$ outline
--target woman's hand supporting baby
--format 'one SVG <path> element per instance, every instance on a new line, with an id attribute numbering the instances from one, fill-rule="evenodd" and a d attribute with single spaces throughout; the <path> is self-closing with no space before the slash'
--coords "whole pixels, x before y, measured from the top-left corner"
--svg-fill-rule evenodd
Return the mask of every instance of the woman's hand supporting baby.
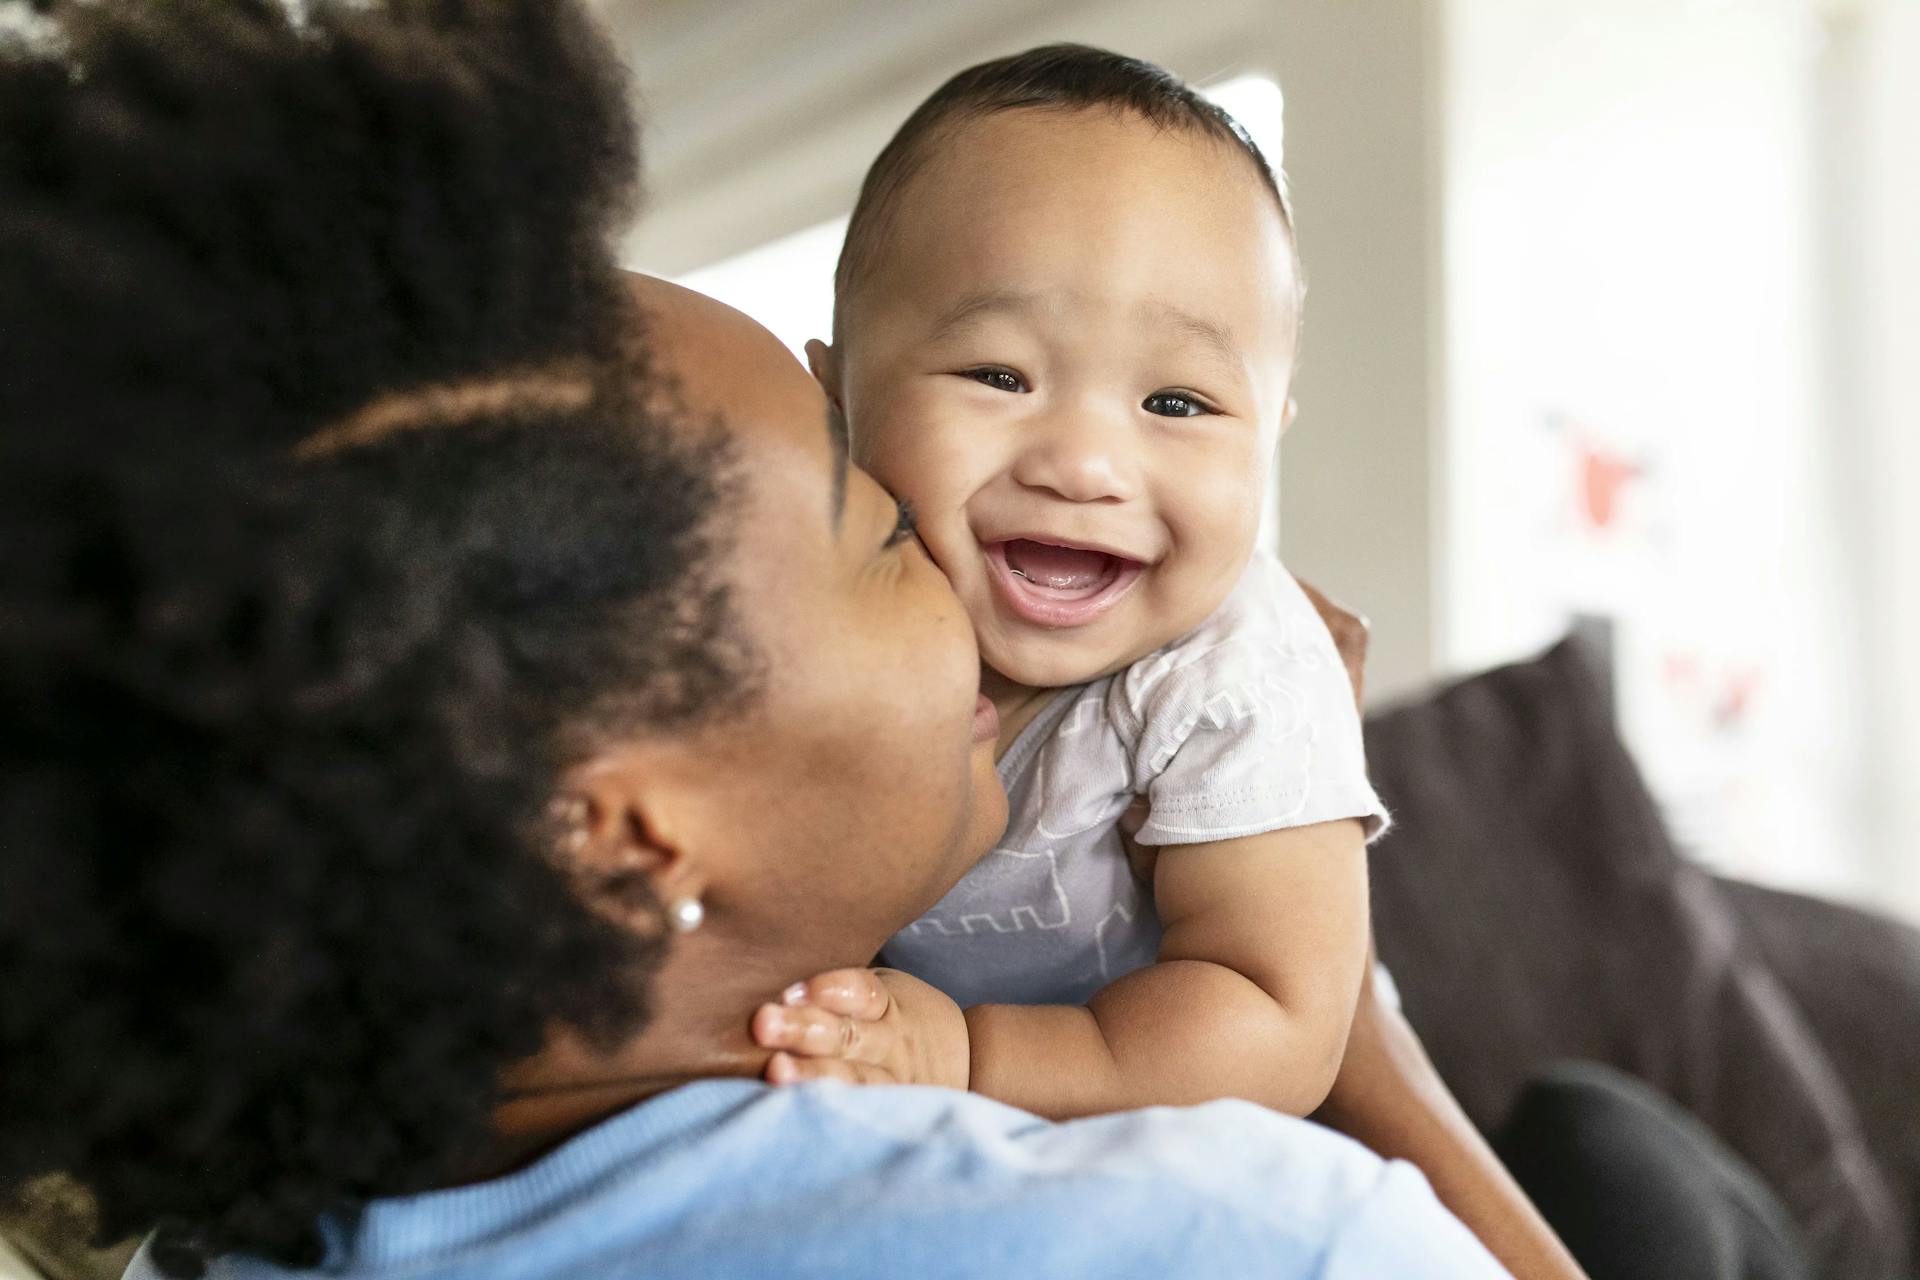
<path id="1" fill-rule="evenodd" d="M 967 1020 L 957 1004 L 938 989 L 906 973 L 885 969 L 835 969 L 787 988 L 780 1003 L 762 1005 L 751 1022 L 755 1041 L 774 1052 L 764 1073 L 776 1085 L 811 1079 L 837 1079 L 854 1083 L 927 1084 L 966 1090 L 970 1083 L 970 1044 Z"/>

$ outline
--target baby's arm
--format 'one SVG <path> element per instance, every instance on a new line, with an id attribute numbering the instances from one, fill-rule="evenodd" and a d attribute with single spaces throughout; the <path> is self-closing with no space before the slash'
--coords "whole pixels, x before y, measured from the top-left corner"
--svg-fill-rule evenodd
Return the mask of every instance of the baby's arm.
<path id="1" fill-rule="evenodd" d="M 949 1085 L 973 1090 L 1053 1118 L 1238 1096 L 1301 1116 L 1321 1105 L 1339 1071 L 1365 969 L 1368 930 L 1365 858 L 1360 822 L 1349 819 L 1162 851 L 1152 872 L 1165 931 L 1157 963 L 1116 980 L 1085 1006 L 980 1005 L 964 1011 L 919 979 L 891 970 L 842 970 L 820 975 L 757 1011 L 754 1038 L 775 1053 L 766 1074 L 778 1084 L 808 1078 Z"/>
<path id="2" fill-rule="evenodd" d="M 1095 993 L 1088 1007 L 982 1004 L 964 1012 L 923 982 L 890 969 L 839 969 L 793 987 L 783 1001 L 756 1012 L 754 1036 L 767 1050 L 782 1050 L 767 1066 L 770 1079 L 896 1080 L 905 1084 L 952 1084 L 1056 1119 L 1154 1105 L 1241 1097 L 1302 1116 L 1324 1103 L 1342 1059 L 1367 961 L 1367 864 L 1358 819 L 1344 819 L 1227 841 L 1171 847 L 1154 864 L 1154 889 L 1165 929 L 1159 960 Z"/>
<path id="3" fill-rule="evenodd" d="M 1369 930 L 1364 839 L 1358 820 L 1341 820 L 1212 843 L 1176 846 L 1160 853 L 1153 870 L 1154 894 L 1165 930 L 1158 962 L 1113 982 L 1084 1007 L 985 1005 L 966 1010 L 973 1090 L 1053 1118 L 1226 1097 L 1246 1098 L 1297 1115 L 1309 1114 L 1325 1099 L 1340 1065 L 1364 971 Z"/>

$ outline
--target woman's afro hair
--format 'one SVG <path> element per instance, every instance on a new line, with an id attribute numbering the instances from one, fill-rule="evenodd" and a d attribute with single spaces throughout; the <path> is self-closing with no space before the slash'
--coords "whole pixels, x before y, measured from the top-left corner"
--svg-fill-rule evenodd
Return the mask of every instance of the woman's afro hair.
<path id="1" fill-rule="evenodd" d="M 657 945 L 599 920 L 546 849 L 541 815 L 579 742 L 687 722 L 751 691 L 751 656 L 730 621 L 719 558 L 729 492 L 723 436 L 673 425 L 648 385 L 611 243 L 630 214 L 638 164 L 623 69 L 587 15 L 566 0 L 0 0 L 0 1191 L 45 1171 L 69 1172 L 95 1193 L 106 1239 L 149 1231 L 158 1265 L 183 1276 L 234 1250 L 307 1265 L 323 1257 L 322 1218 L 447 1180 L 485 1139 L 502 1069 L 538 1049 L 555 1020 L 607 1039 L 639 1027 Z M 302 461 L 299 442 L 381 396 L 555 362 L 598 371 L 584 407 L 494 409 L 465 422 Z"/>

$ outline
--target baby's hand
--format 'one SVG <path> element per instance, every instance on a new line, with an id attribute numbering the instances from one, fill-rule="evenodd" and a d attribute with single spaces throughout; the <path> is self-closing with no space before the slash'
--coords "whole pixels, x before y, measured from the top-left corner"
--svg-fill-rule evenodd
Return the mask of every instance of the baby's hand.
<path id="1" fill-rule="evenodd" d="M 786 990 L 780 1003 L 760 1006 L 751 1023 L 756 1043 L 774 1051 L 764 1077 L 776 1085 L 811 1079 L 836 1079 L 858 1083 L 929 1084 L 966 1090 L 971 1075 L 967 1023 L 959 1007 L 941 991 L 905 973 L 888 969 L 845 969 L 826 972 Z"/>

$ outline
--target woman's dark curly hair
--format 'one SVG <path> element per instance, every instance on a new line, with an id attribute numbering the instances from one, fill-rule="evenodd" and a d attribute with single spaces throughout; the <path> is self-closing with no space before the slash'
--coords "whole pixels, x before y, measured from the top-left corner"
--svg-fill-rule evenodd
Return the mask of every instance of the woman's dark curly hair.
<path id="1" fill-rule="evenodd" d="M 96 1194 L 107 1239 L 152 1230 L 155 1261 L 180 1276 L 234 1250 L 307 1265 L 323 1256 L 318 1218 L 443 1181 L 485 1136 L 502 1069 L 537 1050 L 556 1019 L 607 1039 L 639 1028 L 656 946 L 597 919 L 548 851 L 542 814 L 580 743 L 687 724 L 751 694 L 752 654 L 731 623 L 722 572 L 729 494 L 723 436 L 676 425 L 647 386 L 610 240 L 628 216 L 637 163 L 624 72 L 586 15 L 560 0 L 0 0 L 0 1191 L 48 1169 L 71 1173 Z M 462 421 L 303 458 L 300 442 L 385 396 L 555 364 L 589 372 L 586 402 L 481 404 Z"/>

